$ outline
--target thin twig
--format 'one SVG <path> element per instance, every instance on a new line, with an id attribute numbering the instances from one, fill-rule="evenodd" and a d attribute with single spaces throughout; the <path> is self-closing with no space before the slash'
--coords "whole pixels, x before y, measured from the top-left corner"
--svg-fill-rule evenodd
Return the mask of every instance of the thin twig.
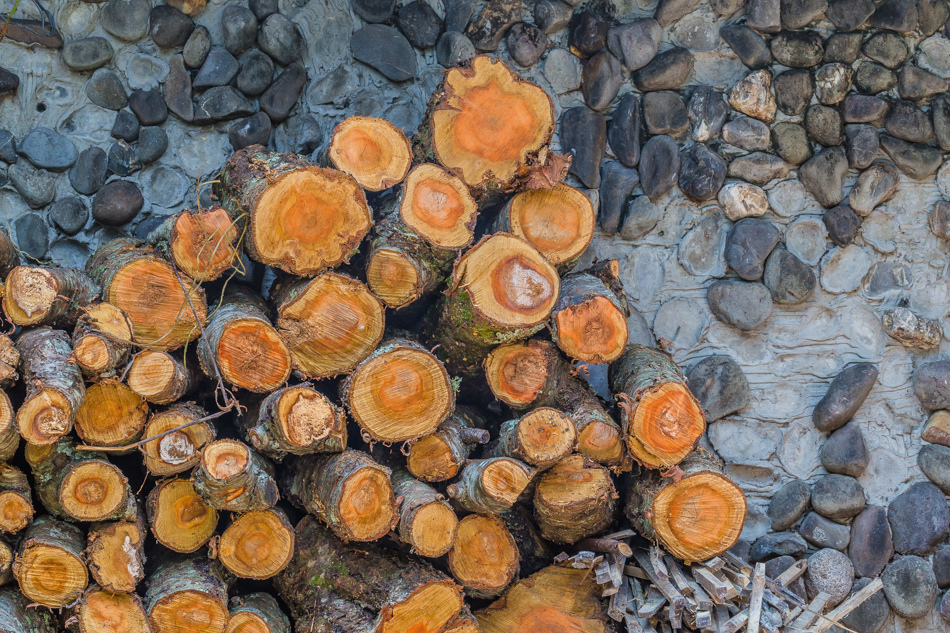
<path id="1" fill-rule="evenodd" d="M 120 446 L 98 446 L 80 445 L 75 448 L 78 450 L 95 452 L 116 453 L 122 453 L 149 443 L 154 441 L 158 441 L 169 435 L 183 430 L 194 425 L 212 420 L 222 416 L 232 409 L 225 409 L 204 417 L 195 419 L 173 428 L 167 430 L 153 436 L 148 437 L 131 444 Z"/>

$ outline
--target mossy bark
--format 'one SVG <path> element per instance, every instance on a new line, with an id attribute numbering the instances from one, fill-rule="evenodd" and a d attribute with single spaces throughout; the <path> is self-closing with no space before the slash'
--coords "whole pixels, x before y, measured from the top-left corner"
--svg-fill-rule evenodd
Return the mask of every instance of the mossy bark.
<path id="1" fill-rule="evenodd" d="M 16 589 L 12 588 L 5 588 L 0 591 L 0 629 L 6 633 L 57 633 L 58 629 L 55 624 L 53 616 L 49 611 L 31 606 L 31 601 Z"/>
<path id="2" fill-rule="evenodd" d="M 229 619 L 234 622 L 246 617 L 239 614 L 246 614 L 256 617 L 266 627 L 267 633 L 291 633 L 292 629 L 290 620 L 283 612 L 274 597 L 269 594 L 261 592 L 232 597 L 229 610 Z"/>
<path id="3" fill-rule="evenodd" d="M 20 354 L 23 379 L 26 389 L 24 404 L 17 414 L 20 432 L 27 441 L 37 444 L 50 444 L 72 431 L 76 413 L 85 397 L 85 387 L 80 369 L 70 360 L 72 350 L 67 332 L 46 327 L 40 327 L 25 332 L 18 338 L 17 347 Z M 52 399 L 59 401 L 54 403 L 55 413 L 51 414 L 46 403 Z"/>
<path id="4" fill-rule="evenodd" d="M 217 510 L 241 513 L 270 508 L 278 501 L 279 495 L 274 475 L 274 467 L 263 457 L 247 447 L 250 458 L 240 471 L 223 479 L 218 479 L 210 473 L 204 459 L 194 471 L 191 478 L 195 490 L 208 506 Z"/>

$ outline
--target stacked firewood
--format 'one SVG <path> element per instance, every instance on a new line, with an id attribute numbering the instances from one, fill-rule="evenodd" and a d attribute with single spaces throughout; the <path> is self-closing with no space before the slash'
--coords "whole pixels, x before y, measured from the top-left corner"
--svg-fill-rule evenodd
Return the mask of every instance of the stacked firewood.
<path id="1" fill-rule="evenodd" d="M 666 610 L 670 621 L 705 629 L 735 595 L 701 597 L 721 569 L 696 566 L 691 579 L 678 563 L 714 560 L 735 544 L 745 520 L 745 498 L 712 455 L 696 447 L 706 428 L 703 412 L 667 352 L 628 343 L 628 308 L 616 261 L 599 262 L 583 272 L 570 272 L 593 237 L 595 210 L 585 194 L 561 182 L 570 159 L 550 150 L 555 107 L 545 92 L 485 55 L 447 73 L 414 140 L 383 120 L 357 117 L 340 122 L 319 164 L 254 145 L 235 154 L 214 181 L 215 206 L 172 214 L 147 243 L 121 237 L 103 244 L 82 270 L 20 265 L 10 243 L 2 245 L 3 311 L 18 331 L 0 341 L 0 479 L 0 582 L 0 631 L 39 633 L 52 630 L 185 632 L 290 631 L 290 613 L 297 631 L 607 631 Z M 578 372 L 577 364 L 608 363 L 616 407 L 599 399 Z M 662 545 L 669 554 L 651 563 L 627 544 L 633 534 Z M 613 556 L 612 593 L 597 587 L 596 556 Z M 682 601 L 666 594 L 660 581 L 678 586 Z M 768 631 L 771 610 L 759 617 Z"/>

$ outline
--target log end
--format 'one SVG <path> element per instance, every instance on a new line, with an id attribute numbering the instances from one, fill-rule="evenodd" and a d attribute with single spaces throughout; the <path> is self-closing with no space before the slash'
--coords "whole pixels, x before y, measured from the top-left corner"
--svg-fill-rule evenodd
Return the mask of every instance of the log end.
<path id="1" fill-rule="evenodd" d="M 413 520 L 408 536 L 408 540 L 419 554 L 426 557 L 435 558 L 446 554 L 454 545 L 456 538 L 459 521 L 455 512 L 443 502 L 428 503 L 416 511 Z"/>
<path id="2" fill-rule="evenodd" d="M 79 598 L 88 583 L 88 573 L 85 565 L 79 557 L 66 549 L 55 545 L 31 542 L 22 550 L 14 566 L 15 574 L 22 593 L 33 602 L 52 608 L 59 608 L 69 605 Z"/>
<path id="3" fill-rule="evenodd" d="M 632 416 L 628 416 L 627 446 L 634 458 L 649 468 L 663 469 L 676 465 L 691 452 L 706 429 L 705 418 L 700 406 L 685 384 L 676 380 L 662 383 L 641 396 Z"/>
<path id="4" fill-rule="evenodd" d="M 490 597 L 498 594 L 511 582 L 517 573 L 519 565 L 519 554 L 517 546 L 511 534 L 501 519 L 495 516 L 469 515 L 460 521 L 455 545 L 448 555 L 449 569 L 458 582 L 464 586 L 469 593 L 481 597 Z"/>
<path id="5" fill-rule="evenodd" d="M 237 224 L 222 207 L 216 205 L 201 211 L 184 211 L 177 218 L 173 227 L 170 242 L 171 257 L 179 269 L 197 282 L 202 283 L 216 279 L 235 263 L 240 256 L 239 241 L 241 236 Z"/>
<path id="6" fill-rule="evenodd" d="M 183 472 L 197 465 L 201 458 L 200 449 L 214 439 L 214 429 L 206 423 L 197 423 L 169 433 L 157 439 L 146 442 L 140 449 L 145 457 L 145 464 L 151 474 L 159 476 L 165 476 Z M 171 408 L 153 415 L 149 420 L 142 435 L 146 439 L 154 437 L 205 416 L 205 412 L 192 406 L 185 405 Z"/>
<path id="7" fill-rule="evenodd" d="M 327 397 L 307 386 L 297 386 L 286 389 L 281 395 L 277 407 L 277 423 L 284 438 L 292 445 L 301 448 L 310 446 L 327 438 L 337 425 L 337 415 L 341 413 Z"/>
<path id="8" fill-rule="evenodd" d="M 533 473 L 525 464 L 515 459 L 505 458 L 495 458 L 483 468 L 481 475 L 481 486 L 490 497 L 509 506 L 514 504 L 530 483 Z"/>
<path id="9" fill-rule="evenodd" d="M 35 512 L 33 506 L 29 499 L 18 492 L 11 490 L 0 492 L 0 531 L 10 534 L 17 533 L 28 526 Z"/>
<path id="10" fill-rule="evenodd" d="M 368 541 L 377 540 L 389 532 L 396 519 L 395 500 L 389 476 L 385 471 L 377 467 L 362 467 L 345 479 L 337 506 L 334 511 L 341 521 L 346 537 L 355 541 Z"/>
<path id="11" fill-rule="evenodd" d="M 558 184 L 548 189 L 533 189 L 519 193 L 511 199 L 507 212 L 510 231 L 533 245 L 555 266 L 570 263 L 579 257 L 591 243 L 596 223 L 596 212 L 590 199 L 576 188 L 563 184 Z"/>
<path id="12" fill-rule="evenodd" d="M 268 323 L 256 318 L 234 319 L 225 325 L 218 341 L 216 356 L 222 375 L 227 382 L 241 388 L 260 393 L 274 391 L 290 377 L 291 359 L 289 350 L 274 328 Z"/>
<path id="13" fill-rule="evenodd" d="M 106 379 L 87 388 L 83 403 L 77 412 L 75 424 L 78 435 L 88 444 L 100 446 L 120 446 L 136 439 L 141 433 L 146 423 L 148 412 L 148 407 L 143 397 L 116 379 Z"/>
<path id="14" fill-rule="evenodd" d="M 462 593 L 459 587 L 449 580 L 426 583 L 412 593 L 409 597 L 385 608 L 380 615 L 380 626 L 376 629 L 380 633 L 412 633 L 416 631 L 442 631 L 446 624 L 460 612 L 464 603 Z"/>
<path id="15" fill-rule="evenodd" d="M 21 436 L 31 444 L 42 446 L 51 445 L 70 432 L 73 426 L 74 411 L 70 402 L 60 391 L 49 387 L 44 387 L 27 400 L 23 404 L 17 412 L 17 423 Z"/>
<path id="16" fill-rule="evenodd" d="M 59 492 L 60 500 L 65 511 L 71 517 L 80 521 L 98 521 L 106 519 L 122 508 L 128 501 L 128 481 L 117 467 L 106 461 L 89 460 L 72 467 L 63 480 Z"/>
<path id="17" fill-rule="evenodd" d="M 335 168 L 353 177 L 363 189 L 370 191 L 382 191 L 402 182 L 406 177 L 412 161 L 412 153 L 408 139 L 395 125 L 383 119 L 370 117 L 353 116 L 345 119 L 336 126 L 328 150 L 328 158 Z"/>
<path id="18" fill-rule="evenodd" d="M 556 341 L 560 349 L 571 358 L 590 363 L 601 364 L 613 362 L 624 352 L 628 339 L 628 329 L 626 317 L 616 303 L 604 296 L 595 296 L 588 300 L 575 304 L 556 312 L 554 319 L 556 327 Z"/>
<path id="19" fill-rule="evenodd" d="M 195 490 L 191 482 L 183 479 L 172 479 L 162 483 L 149 494 L 147 506 L 151 530 L 157 541 L 172 551 L 183 553 L 192 553 L 209 541 L 217 528 L 218 515 L 215 510 L 207 506 Z"/>
<path id="20" fill-rule="evenodd" d="M 43 268 L 28 266 L 17 266 L 8 275 L 4 283 L 3 308 L 8 318 L 16 325 L 25 326 L 43 323 L 50 312 L 60 292 L 59 283 L 53 274 Z"/>
<path id="21" fill-rule="evenodd" d="M 218 544 L 218 558 L 226 568 L 238 577 L 260 580 L 270 578 L 286 567 L 293 555 L 295 539 L 293 528 L 282 512 L 270 509 L 259 511 L 253 511 L 242 514 L 224 531 Z"/>
<path id="22" fill-rule="evenodd" d="M 486 357 L 485 366 L 486 379 L 493 394 L 501 401 L 516 409 L 526 408 L 535 401 L 543 389 L 548 378 L 549 365 L 550 343 L 546 345 L 539 341 L 533 341 L 505 344 L 497 347 Z"/>
<path id="23" fill-rule="evenodd" d="M 429 434 L 411 445 L 407 459 L 407 468 L 413 476 L 421 480 L 433 482 L 449 480 L 456 476 L 461 468 L 462 464 L 458 462 L 452 450 L 441 436 L 437 434 Z"/>
<path id="24" fill-rule="evenodd" d="M 421 296 L 423 289 L 423 281 L 411 258 L 399 250 L 384 247 L 374 249 L 368 261 L 366 272 L 368 286 L 389 308 L 398 308 L 412 302 Z"/>
<path id="25" fill-rule="evenodd" d="M 525 414 L 519 421 L 517 428 L 517 444 L 527 463 L 540 467 L 551 465 L 572 452 L 577 440 L 577 434 L 574 424 L 568 416 L 554 408 L 542 407 Z"/>
<path id="26" fill-rule="evenodd" d="M 149 623 L 140 599 L 135 594 L 117 593 L 112 593 L 99 589 L 95 589 L 85 595 L 76 613 L 79 625 L 79 630 L 85 633 L 112 633 L 116 632 L 147 633 L 150 629 Z"/>
<path id="27" fill-rule="evenodd" d="M 437 165 L 425 163 L 414 167 L 407 177 L 399 210 L 402 220 L 415 232 L 424 238 L 431 244 L 439 248 L 455 250 L 463 248 L 471 243 L 478 209 L 476 203 L 464 182 Z"/>

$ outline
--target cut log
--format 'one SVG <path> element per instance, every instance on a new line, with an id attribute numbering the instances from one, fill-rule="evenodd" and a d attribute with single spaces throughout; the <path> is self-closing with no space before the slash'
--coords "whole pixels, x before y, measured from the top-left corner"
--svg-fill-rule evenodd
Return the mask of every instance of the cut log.
<path id="1" fill-rule="evenodd" d="M 553 100 L 539 86 L 523 79 L 503 63 L 487 55 L 479 55 L 466 64 L 450 69 L 430 100 L 426 123 L 415 140 L 417 158 L 424 160 L 431 158 L 462 178 L 477 197 L 524 188 L 545 188 L 563 180 L 570 161 L 548 149 L 555 125 Z"/>
<path id="2" fill-rule="evenodd" d="M 13 458 L 19 445 L 20 437 L 16 418 L 11 401 L 5 392 L 0 389 L 0 461 L 5 462 Z"/>
<path id="3" fill-rule="evenodd" d="M 443 633 L 483 633 L 475 617 L 467 605 L 464 605 L 462 610 L 458 616 L 446 625 Z"/>
<path id="4" fill-rule="evenodd" d="M 143 581 L 145 574 L 145 547 L 146 529 L 144 516 L 140 513 L 134 520 L 95 524 L 90 527 L 84 556 L 90 573 L 98 586 L 109 593 L 134 593 L 139 582 Z"/>
<path id="5" fill-rule="evenodd" d="M 601 532 L 612 523 L 618 495 L 608 470 L 583 455 L 572 455 L 562 460 L 540 476 L 534 495 L 535 518 L 544 538 L 556 543 L 570 544 Z"/>
<path id="6" fill-rule="evenodd" d="M 346 416 L 344 410 L 307 383 L 281 389 L 270 394 L 254 409 L 239 417 L 239 422 L 243 427 L 252 446 L 264 455 L 280 463 L 288 454 L 299 455 L 327 452 L 342 452 L 346 446 L 347 438 Z"/>
<path id="7" fill-rule="evenodd" d="M 181 553 L 190 553 L 197 550 L 210 540 L 216 530 L 218 519 L 217 512 L 205 504 L 190 481 L 183 479 L 167 479 L 158 484 L 148 496 L 146 506 L 148 520 L 152 533 L 160 544 L 173 551 Z"/>
<path id="8" fill-rule="evenodd" d="M 275 578 L 275 587 L 295 618 L 302 618 L 314 612 L 314 605 L 333 606 L 331 613 L 336 612 L 363 626 L 350 628 L 336 628 L 329 623 L 318 631 L 337 631 L 390 633 L 441 632 L 446 624 L 458 615 L 463 605 L 462 590 L 447 577 L 423 562 L 399 552 L 370 544 L 346 545 L 313 517 L 307 516 L 297 525 L 295 554 L 289 566 Z M 346 603 L 359 605 L 374 619 L 367 623 L 366 616 Z"/>
<path id="9" fill-rule="evenodd" d="M 486 378 L 492 393 L 500 400 L 517 410 L 540 406 L 554 407 L 566 413 L 573 420 L 577 433 L 577 451 L 616 471 L 629 469 L 621 430 L 593 392 L 581 379 L 572 374 L 570 367 L 552 342 L 533 339 L 529 341 L 502 345 L 493 350 L 484 363 Z"/>
<path id="10" fill-rule="evenodd" d="M 94 457 L 94 453 L 77 450 L 71 439 L 62 439 L 54 444 L 41 446 L 30 444 L 26 446 L 25 457 L 31 468 L 35 485 L 34 492 L 44 507 L 54 516 L 79 521 L 112 521 L 132 519 L 137 510 L 135 497 L 123 472 L 103 457 Z"/>
<path id="11" fill-rule="evenodd" d="M 576 430 L 572 421 L 567 415 L 553 408 L 543 407 L 533 410 L 518 419 L 508 421 L 501 425 L 497 440 L 492 449 L 492 456 L 513 457 L 541 470 L 549 468 L 572 452 L 576 443 Z"/>
<path id="12" fill-rule="evenodd" d="M 216 435 L 215 427 L 207 422 L 189 424 L 208 415 L 205 411 L 192 403 L 178 403 L 151 416 L 142 435 L 146 439 L 163 435 L 158 439 L 150 441 L 139 447 L 145 458 L 145 465 L 151 474 L 161 477 L 177 474 L 189 470 L 198 464 L 201 458 L 200 450 L 206 444 L 214 440 Z M 187 424 L 186 428 L 171 431 Z"/>
<path id="13" fill-rule="evenodd" d="M 220 564 L 199 555 L 191 558 L 171 559 L 158 566 L 148 578 L 145 607 L 153 633 L 223 633 L 228 623 L 227 587 Z"/>
<path id="14" fill-rule="evenodd" d="M 4 277 L 14 268 L 20 264 L 20 252 L 9 235 L 6 229 L 0 230 L 0 277 Z"/>
<path id="15" fill-rule="evenodd" d="M 73 357 L 88 379 L 96 380 L 102 377 L 111 377 L 126 360 L 130 351 L 133 333 L 133 326 L 127 315 L 122 310 L 107 302 L 100 302 L 86 307 L 78 319 L 72 337 Z"/>
<path id="16" fill-rule="evenodd" d="M 457 261 L 446 295 L 438 306 L 432 341 L 440 358 L 445 362 L 453 375 L 471 374 L 495 345 L 526 339 L 544 327 L 559 293 L 560 281 L 556 270 L 534 247 L 518 237 L 505 233 L 497 233 L 481 240 Z"/>
<path id="17" fill-rule="evenodd" d="M 474 446 L 488 442 L 490 436 L 488 431 L 483 428 L 486 424 L 485 419 L 477 409 L 464 406 L 457 406 L 453 414 L 446 419 L 434 433 L 424 436 L 410 446 L 407 458 L 407 468 L 412 475 L 421 480 L 431 482 L 445 481 L 454 478 L 466 462 Z"/>
<path id="18" fill-rule="evenodd" d="M 241 250 L 240 246 L 241 234 L 238 225 L 221 206 L 213 205 L 205 209 L 183 211 L 171 215 L 149 235 L 149 241 L 171 260 L 180 271 L 198 283 L 203 283 L 217 279 L 227 270 L 239 264 Z"/>
<path id="19" fill-rule="evenodd" d="M 133 358 L 128 371 L 127 382 L 131 389 L 152 404 L 169 404 L 177 401 L 196 388 L 200 380 L 200 373 L 198 369 L 198 363 L 185 357 L 185 362 L 168 352 L 145 350 L 136 354 Z"/>
<path id="20" fill-rule="evenodd" d="M 423 556 L 435 558 L 446 554 L 453 546 L 455 542 L 459 521 L 454 511 L 441 494 L 431 487 L 415 478 L 407 470 L 397 469 L 391 475 L 394 494 L 399 504 L 399 517 L 398 532 L 401 539 L 412 547 L 413 551 Z"/>
<path id="21" fill-rule="evenodd" d="M 177 274 L 170 263 L 164 259 L 156 249 L 132 238 L 115 238 L 102 246 L 87 260 L 86 271 L 102 288 L 102 299 L 124 311 L 133 325 L 133 341 L 137 346 L 159 350 L 175 349 L 196 338 L 201 334 L 201 326 L 207 321 L 208 309 L 203 289 L 184 274 Z"/>
<path id="22" fill-rule="evenodd" d="M 150 625 L 140 598 L 134 594 L 108 592 L 93 585 L 83 596 L 73 613 L 80 633 L 151 633 Z"/>
<path id="23" fill-rule="evenodd" d="M 600 590 L 590 570 L 550 566 L 514 584 L 501 599 L 475 614 L 484 633 L 532 633 L 542 631 L 569 631 L 573 633 L 608 633 L 615 630 L 603 613 L 599 600 Z"/>
<path id="24" fill-rule="evenodd" d="M 57 629 L 54 623 L 53 615 L 47 610 L 37 609 L 31 605 L 31 600 L 15 589 L 11 588 L 0 589 L 0 629 L 5 633 L 57 633 Z M 1 235 L 6 236 L 4 232 L 0 231 Z M 0 248 L 0 255 L 4 251 Z M 0 247 L 3 241 L 0 238 Z"/>
<path id="25" fill-rule="evenodd" d="M 481 460 L 469 460 L 464 467 L 457 482 L 447 486 L 447 493 L 458 506 L 467 511 L 484 514 L 498 514 L 510 508 L 518 499 L 530 482 L 534 473 L 530 467 L 516 459 L 505 457 L 495 457 Z"/>
<path id="26" fill-rule="evenodd" d="M 205 337 L 197 346 L 199 359 L 205 374 L 213 379 L 217 376 L 217 367 L 225 381 L 237 387 L 260 393 L 271 392 L 286 382 L 290 375 L 291 361 L 289 350 L 268 319 L 263 301 L 244 286 L 231 284 L 207 322 Z"/>
<path id="27" fill-rule="evenodd" d="M 358 116 L 344 118 L 335 128 L 327 150 L 327 157 L 330 164 L 338 170 L 353 177 L 365 191 L 382 191 L 402 182 L 406 177 L 412 162 L 412 154 L 410 144 L 404 133 L 386 119 Z"/>
<path id="28" fill-rule="evenodd" d="M 257 144 L 235 153 L 227 162 L 214 186 L 215 193 L 231 217 L 239 223 L 244 234 L 244 247 L 249 257 L 264 264 L 298 275 L 312 276 L 347 260 L 372 226 L 372 217 L 363 192 L 352 177 L 333 169 L 323 169 L 294 154 L 278 154 Z"/>
<path id="29" fill-rule="evenodd" d="M 473 514 L 463 518 L 459 523 L 455 545 L 448 555 L 448 563 L 451 574 L 466 590 L 467 595 L 480 598 L 492 598 L 501 593 L 517 575 L 519 567 L 519 554 L 516 543 L 502 520 L 498 517 Z"/>
<path id="30" fill-rule="evenodd" d="M 415 439 L 434 432 L 454 409 L 455 389 L 451 379 L 442 363 L 431 353 L 416 342 L 404 338 L 391 338 L 383 343 L 353 370 L 349 377 L 341 384 L 341 399 L 355 420 L 369 437 L 382 442 L 399 442 Z"/>
<path id="31" fill-rule="evenodd" d="M 93 302 L 99 292 L 99 288 L 87 274 L 80 269 L 47 267 L 17 266 L 5 278 L 2 306 L 7 318 L 16 325 L 25 326 L 45 325 L 64 327 L 73 327 L 83 308 Z"/>
<path id="32" fill-rule="evenodd" d="M 560 296 L 552 312 L 552 338 L 561 350 L 571 358 L 584 362 L 600 364 L 613 362 L 624 352 L 628 339 L 627 314 L 617 297 L 603 281 L 587 272 L 569 274 L 562 279 Z"/>
<path id="33" fill-rule="evenodd" d="M 98 446 L 123 446 L 138 440 L 142 435 L 148 416 L 148 407 L 144 399 L 116 378 L 107 378 L 90 386 L 87 390 L 84 400 L 77 412 L 75 425 L 78 436 L 87 444 Z"/>
<path id="34" fill-rule="evenodd" d="M 519 574 L 523 577 L 539 571 L 550 564 L 557 553 L 548 541 L 544 540 L 536 523 L 533 518 L 530 507 L 522 504 L 517 504 L 500 516 L 516 544 L 519 553 L 520 569 Z"/>
<path id="35" fill-rule="evenodd" d="M 505 231 L 521 237 L 538 249 L 560 272 L 568 272 L 591 243 L 596 223 L 596 212 L 590 199 L 578 189 L 565 184 L 558 184 L 551 188 L 522 191 L 511 198 L 499 213 L 494 223 L 494 231 Z"/>
<path id="36" fill-rule="evenodd" d="M 694 447 L 706 429 L 705 418 L 699 403 L 689 390 L 683 375 L 666 352 L 630 343 L 621 357 L 610 366 L 609 375 L 610 386 L 622 408 L 626 445 L 633 458 L 648 468 L 665 469 L 678 464 Z"/>
<path id="37" fill-rule="evenodd" d="M 714 457 L 699 449 L 682 461 L 679 466 L 685 474 L 679 479 L 665 478 L 655 471 L 649 472 L 632 482 L 626 502 L 625 512 L 633 527 L 644 537 L 661 543 L 664 548 L 675 556 L 688 562 L 703 561 L 718 555 L 732 547 L 737 541 L 744 525 L 746 514 L 746 501 L 742 490 L 723 474 L 722 467 Z"/>
<path id="38" fill-rule="evenodd" d="M 34 515 L 32 493 L 29 482 L 25 474 L 16 467 L 0 462 L 0 531 L 13 535 L 28 526 Z"/>
<path id="39" fill-rule="evenodd" d="M 76 413 L 82 403 L 85 392 L 81 371 L 70 359 L 71 349 L 69 337 L 64 331 L 40 327 L 24 332 L 18 339 L 17 344 L 26 392 L 25 400 L 17 413 L 17 424 L 20 434 L 27 442 L 37 445 L 52 444 L 72 430 Z"/>
<path id="40" fill-rule="evenodd" d="M 15 552 L 13 546 L 5 540 L 0 540 L 0 586 L 11 584 L 15 579 L 13 572 L 13 565 L 15 558 Z"/>
<path id="41" fill-rule="evenodd" d="M 231 597 L 227 633 L 293 633 L 290 621 L 281 609 L 274 597 L 266 593 L 254 593 Z"/>
<path id="42" fill-rule="evenodd" d="M 320 518 L 343 540 L 370 541 L 383 537 L 397 523 L 396 502 L 390 479 L 390 469 L 378 464 L 366 453 L 349 449 L 341 453 L 329 455 L 308 455 L 297 458 L 285 474 L 282 491 L 291 502 Z"/>
<path id="43" fill-rule="evenodd" d="M 75 526 L 46 517 L 41 517 L 32 523 L 20 544 L 14 570 L 21 591 L 32 602 L 52 608 L 59 608 L 70 605 L 77 601 L 88 584 L 88 573 L 82 558 L 84 540 L 82 530 Z"/>
<path id="44" fill-rule="evenodd" d="M 295 279 L 282 281 L 271 291 L 271 299 L 277 315 L 276 328 L 289 348 L 295 368 L 308 377 L 319 379 L 348 373 L 374 350 L 381 340 L 385 326 L 384 305 L 361 282 L 341 274 L 329 272 L 312 279 Z"/>
<path id="45" fill-rule="evenodd" d="M 224 530 L 218 543 L 218 559 L 231 573 L 240 578 L 263 580 L 274 576 L 287 566 L 294 551 L 294 530 L 283 510 L 276 508 L 252 511 L 240 515 Z"/>
<path id="46" fill-rule="evenodd" d="M 13 385 L 19 378 L 18 370 L 20 362 L 20 355 L 12 339 L 6 335 L 0 334 L 0 388 L 6 389 Z"/>
<path id="47" fill-rule="evenodd" d="M 398 207 L 399 215 L 405 225 L 435 248 L 456 251 L 463 249 L 472 243 L 478 208 L 464 182 L 436 164 L 423 163 L 413 168 L 407 176 Z"/>
<path id="48" fill-rule="evenodd" d="M 213 509 L 240 513 L 271 508 L 279 498 L 273 466 L 243 443 L 235 440 L 221 439 L 208 444 L 203 449 L 200 463 L 193 473 L 191 479 L 195 490 L 206 504 Z"/>

